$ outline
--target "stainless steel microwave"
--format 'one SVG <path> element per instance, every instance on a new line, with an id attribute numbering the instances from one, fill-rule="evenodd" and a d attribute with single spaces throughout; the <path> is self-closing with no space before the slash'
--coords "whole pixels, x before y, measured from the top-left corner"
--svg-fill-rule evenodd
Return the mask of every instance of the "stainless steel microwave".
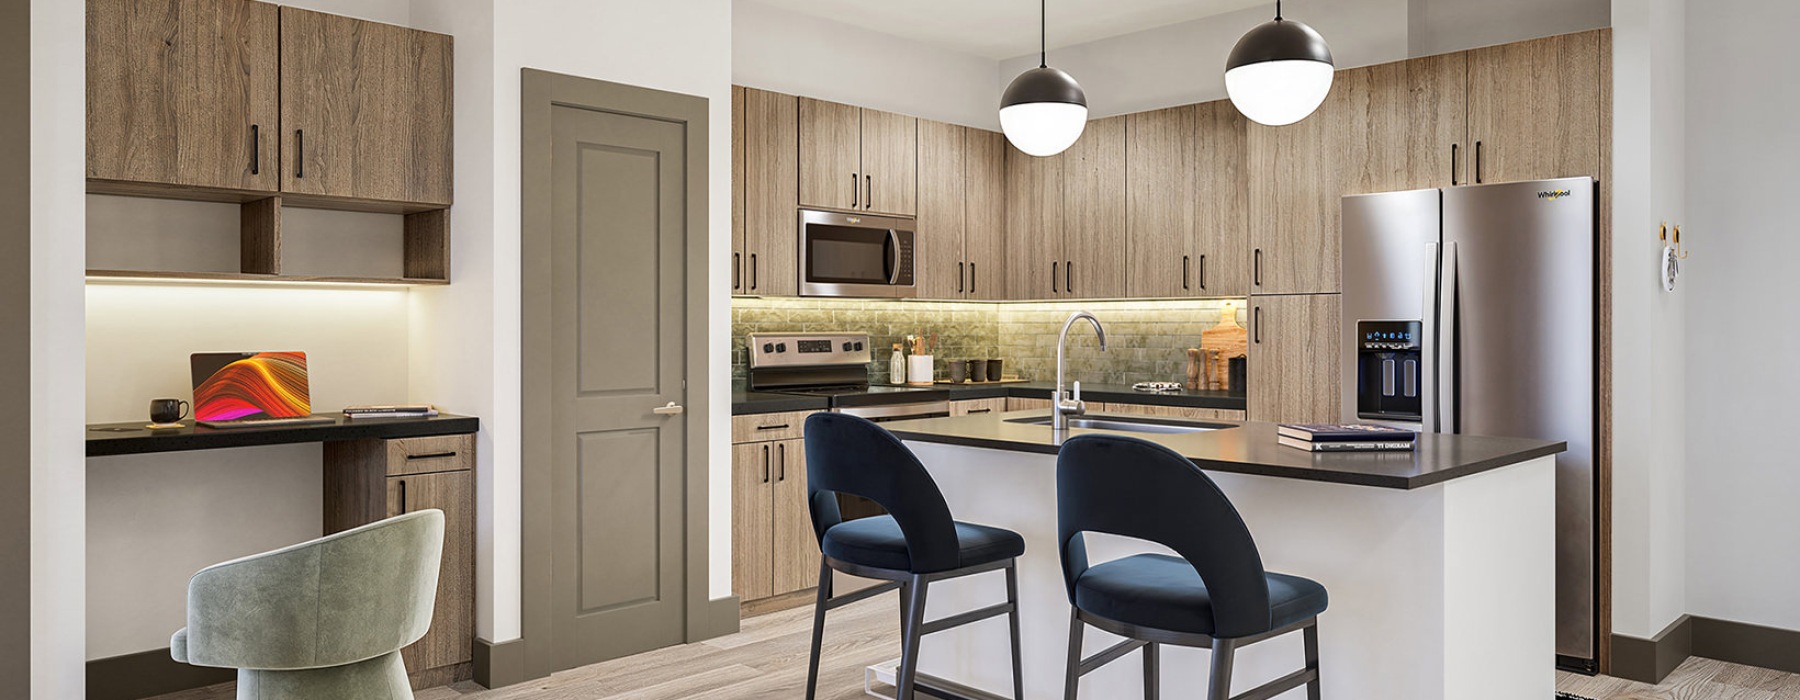
<path id="1" fill-rule="evenodd" d="M 799 215 L 799 293 L 803 296 L 907 298 L 917 296 L 915 265 L 917 258 L 916 224 L 912 219 L 809 210 L 800 210 Z"/>

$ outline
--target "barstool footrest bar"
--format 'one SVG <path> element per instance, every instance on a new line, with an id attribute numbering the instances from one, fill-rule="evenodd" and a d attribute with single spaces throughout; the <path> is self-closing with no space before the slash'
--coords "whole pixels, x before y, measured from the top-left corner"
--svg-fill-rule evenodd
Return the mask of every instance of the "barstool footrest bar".
<path id="1" fill-rule="evenodd" d="M 901 582 L 889 582 L 862 589 L 854 592 L 832 597 L 825 601 L 825 610 L 832 610 L 901 588 Z"/>
<path id="2" fill-rule="evenodd" d="M 1077 677 L 1084 676 L 1113 661 L 1140 648 L 1147 646 L 1149 642 L 1132 639 L 1128 639 L 1117 644 L 1082 661 L 1078 666 Z"/>
<path id="3" fill-rule="evenodd" d="M 938 620 L 924 623 L 921 627 L 921 635 L 927 635 L 974 622 L 1006 614 L 1012 612 L 1015 606 L 1011 603 L 1003 603 L 955 615 Z"/>
<path id="4" fill-rule="evenodd" d="M 1268 683 L 1231 698 L 1230 700 L 1267 700 L 1288 691 L 1302 686 L 1318 677 L 1318 668 L 1307 668 L 1277 679 Z"/>

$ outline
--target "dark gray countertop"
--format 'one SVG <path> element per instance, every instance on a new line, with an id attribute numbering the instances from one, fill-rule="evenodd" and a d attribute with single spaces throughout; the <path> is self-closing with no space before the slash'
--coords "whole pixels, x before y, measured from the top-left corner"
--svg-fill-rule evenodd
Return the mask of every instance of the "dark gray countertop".
<path id="1" fill-rule="evenodd" d="M 1415 489 L 1565 451 L 1566 443 L 1527 439 L 1435 434 L 1421 434 L 1416 451 L 1406 452 L 1354 453 L 1312 453 L 1278 444 L 1275 423 L 1207 421 L 1225 427 L 1209 432 L 1179 434 L 1111 433 L 1146 439 L 1175 450 L 1206 470 L 1398 489 Z M 1010 419 L 1044 416 L 1043 410 L 889 422 L 882 425 L 904 440 L 942 443 L 992 449 L 1055 454 L 1061 445 L 1047 426 L 1013 423 Z M 1069 436 L 1109 431 L 1074 429 Z M 1140 416 L 1119 416 L 1126 419 L 1145 420 Z"/>
<path id="2" fill-rule="evenodd" d="M 1128 385 L 1083 384 L 1083 400 L 1093 402 L 1109 402 L 1232 410 L 1245 410 L 1246 398 L 1223 391 L 1187 391 L 1157 393 L 1136 391 Z M 801 410 L 822 410 L 828 406 L 823 398 L 746 391 L 734 386 L 732 397 L 732 415 L 742 415 Z M 1054 382 L 1024 382 L 1020 383 L 969 383 L 958 385 L 936 385 L 948 389 L 952 400 L 1010 397 L 1049 399 Z"/>
<path id="3" fill-rule="evenodd" d="M 86 453 L 89 457 L 271 445 L 375 438 L 384 439 L 436 436 L 473 433 L 479 430 L 479 420 L 473 417 L 444 414 L 428 418 L 371 418 L 351 419 L 338 414 L 319 414 L 334 418 L 330 423 L 244 427 L 221 429 L 200 426 L 192 419 L 181 421 L 184 427 L 172 429 L 147 430 L 144 421 L 87 425 Z"/>
<path id="4" fill-rule="evenodd" d="M 732 397 L 732 415 L 745 415 L 792 411 L 815 410 L 823 410 L 829 407 L 829 400 L 824 397 L 795 395 L 761 392 L 734 390 Z"/>

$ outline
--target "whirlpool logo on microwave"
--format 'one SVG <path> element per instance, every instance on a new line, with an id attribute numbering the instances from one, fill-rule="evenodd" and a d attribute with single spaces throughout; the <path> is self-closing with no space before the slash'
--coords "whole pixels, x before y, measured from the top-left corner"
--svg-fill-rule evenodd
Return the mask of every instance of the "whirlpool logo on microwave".
<path id="1" fill-rule="evenodd" d="M 1571 191 L 1566 189 L 1541 191 L 1536 194 L 1542 200 L 1554 201 L 1561 198 L 1571 196 Z"/>

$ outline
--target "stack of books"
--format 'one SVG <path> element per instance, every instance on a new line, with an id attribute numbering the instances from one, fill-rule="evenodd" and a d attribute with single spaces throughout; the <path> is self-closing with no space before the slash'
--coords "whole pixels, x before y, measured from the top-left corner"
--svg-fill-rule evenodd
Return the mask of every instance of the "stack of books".
<path id="1" fill-rule="evenodd" d="M 1312 452 L 1410 451 L 1416 449 L 1417 431 L 1385 426 L 1365 424 L 1283 424 L 1278 426 L 1278 441 L 1283 445 Z"/>
<path id="2" fill-rule="evenodd" d="M 428 404 L 403 404 L 399 405 L 362 405 L 346 407 L 343 412 L 346 417 L 353 419 L 376 418 L 418 418 L 431 417 L 439 414 L 434 407 Z"/>

